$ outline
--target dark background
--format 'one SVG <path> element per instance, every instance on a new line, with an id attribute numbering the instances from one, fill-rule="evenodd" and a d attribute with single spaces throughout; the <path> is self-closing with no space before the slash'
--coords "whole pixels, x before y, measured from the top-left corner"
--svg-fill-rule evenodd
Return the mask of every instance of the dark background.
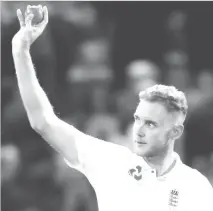
<path id="1" fill-rule="evenodd" d="M 176 142 L 176 150 L 186 164 L 201 171 L 213 183 L 213 40 L 213 2 L 207 2 L 1 2 L 1 89 L 2 151 L 1 155 L 2 175 L 2 211 L 52 211 L 97 210 L 96 197 L 93 189 L 86 178 L 78 172 L 66 166 L 62 158 L 38 135 L 31 129 L 19 95 L 11 51 L 11 39 L 20 27 L 16 15 L 16 8 L 25 9 L 28 4 L 38 4 L 47 5 L 49 12 L 49 23 L 43 34 L 32 46 L 31 53 L 39 80 L 59 116 L 85 132 L 108 141 L 124 145 L 131 148 L 131 135 L 132 115 L 138 100 L 138 91 L 154 83 L 162 83 L 175 86 L 186 94 L 189 106 L 189 110 L 185 125 L 185 132 L 182 138 Z M 138 64 L 139 74 L 136 70 L 134 64 Z"/>

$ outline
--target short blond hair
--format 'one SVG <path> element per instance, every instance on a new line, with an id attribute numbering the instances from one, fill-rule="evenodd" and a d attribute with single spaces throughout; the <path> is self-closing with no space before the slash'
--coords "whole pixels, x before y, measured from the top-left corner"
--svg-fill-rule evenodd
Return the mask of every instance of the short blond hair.
<path id="1" fill-rule="evenodd" d="M 146 90 L 140 92 L 139 95 L 139 99 L 141 100 L 145 100 L 151 102 L 160 102 L 164 104 L 168 112 L 180 112 L 186 116 L 188 108 L 188 106 L 185 94 L 181 91 L 180 91 L 173 86 L 169 86 L 158 84 L 156 85 L 155 85 L 146 89 Z"/>

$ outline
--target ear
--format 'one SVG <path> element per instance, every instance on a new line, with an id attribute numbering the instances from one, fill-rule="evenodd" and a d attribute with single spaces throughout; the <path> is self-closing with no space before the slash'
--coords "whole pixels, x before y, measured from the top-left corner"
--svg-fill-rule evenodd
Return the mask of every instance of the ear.
<path id="1" fill-rule="evenodd" d="M 181 123 L 181 125 L 175 125 L 171 130 L 170 135 L 169 133 L 170 137 L 169 138 L 173 140 L 179 139 L 183 133 L 184 129 L 184 127 Z"/>

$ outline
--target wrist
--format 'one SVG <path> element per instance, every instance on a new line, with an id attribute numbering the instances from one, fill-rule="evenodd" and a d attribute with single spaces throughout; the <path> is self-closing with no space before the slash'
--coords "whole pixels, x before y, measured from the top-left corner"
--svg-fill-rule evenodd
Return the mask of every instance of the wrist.
<path id="1" fill-rule="evenodd" d="M 30 48 L 30 46 L 28 42 L 24 40 L 20 40 L 14 39 L 12 41 L 12 52 L 15 53 L 20 53 L 29 52 Z"/>
<path id="2" fill-rule="evenodd" d="M 30 47 L 17 45 L 12 45 L 12 51 L 13 55 L 17 55 L 18 57 L 18 55 L 29 54 L 30 52 Z"/>

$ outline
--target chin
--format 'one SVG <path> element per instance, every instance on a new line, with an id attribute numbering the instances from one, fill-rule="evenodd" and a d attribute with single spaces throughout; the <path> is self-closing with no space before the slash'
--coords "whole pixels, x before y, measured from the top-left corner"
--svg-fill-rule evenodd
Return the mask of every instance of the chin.
<path id="1" fill-rule="evenodd" d="M 146 147 L 142 147 L 144 148 L 140 147 L 140 148 L 136 146 L 134 146 L 134 152 L 139 156 L 143 157 L 146 156 L 144 157 L 149 156 L 152 154 L 148 148 Z"/>

